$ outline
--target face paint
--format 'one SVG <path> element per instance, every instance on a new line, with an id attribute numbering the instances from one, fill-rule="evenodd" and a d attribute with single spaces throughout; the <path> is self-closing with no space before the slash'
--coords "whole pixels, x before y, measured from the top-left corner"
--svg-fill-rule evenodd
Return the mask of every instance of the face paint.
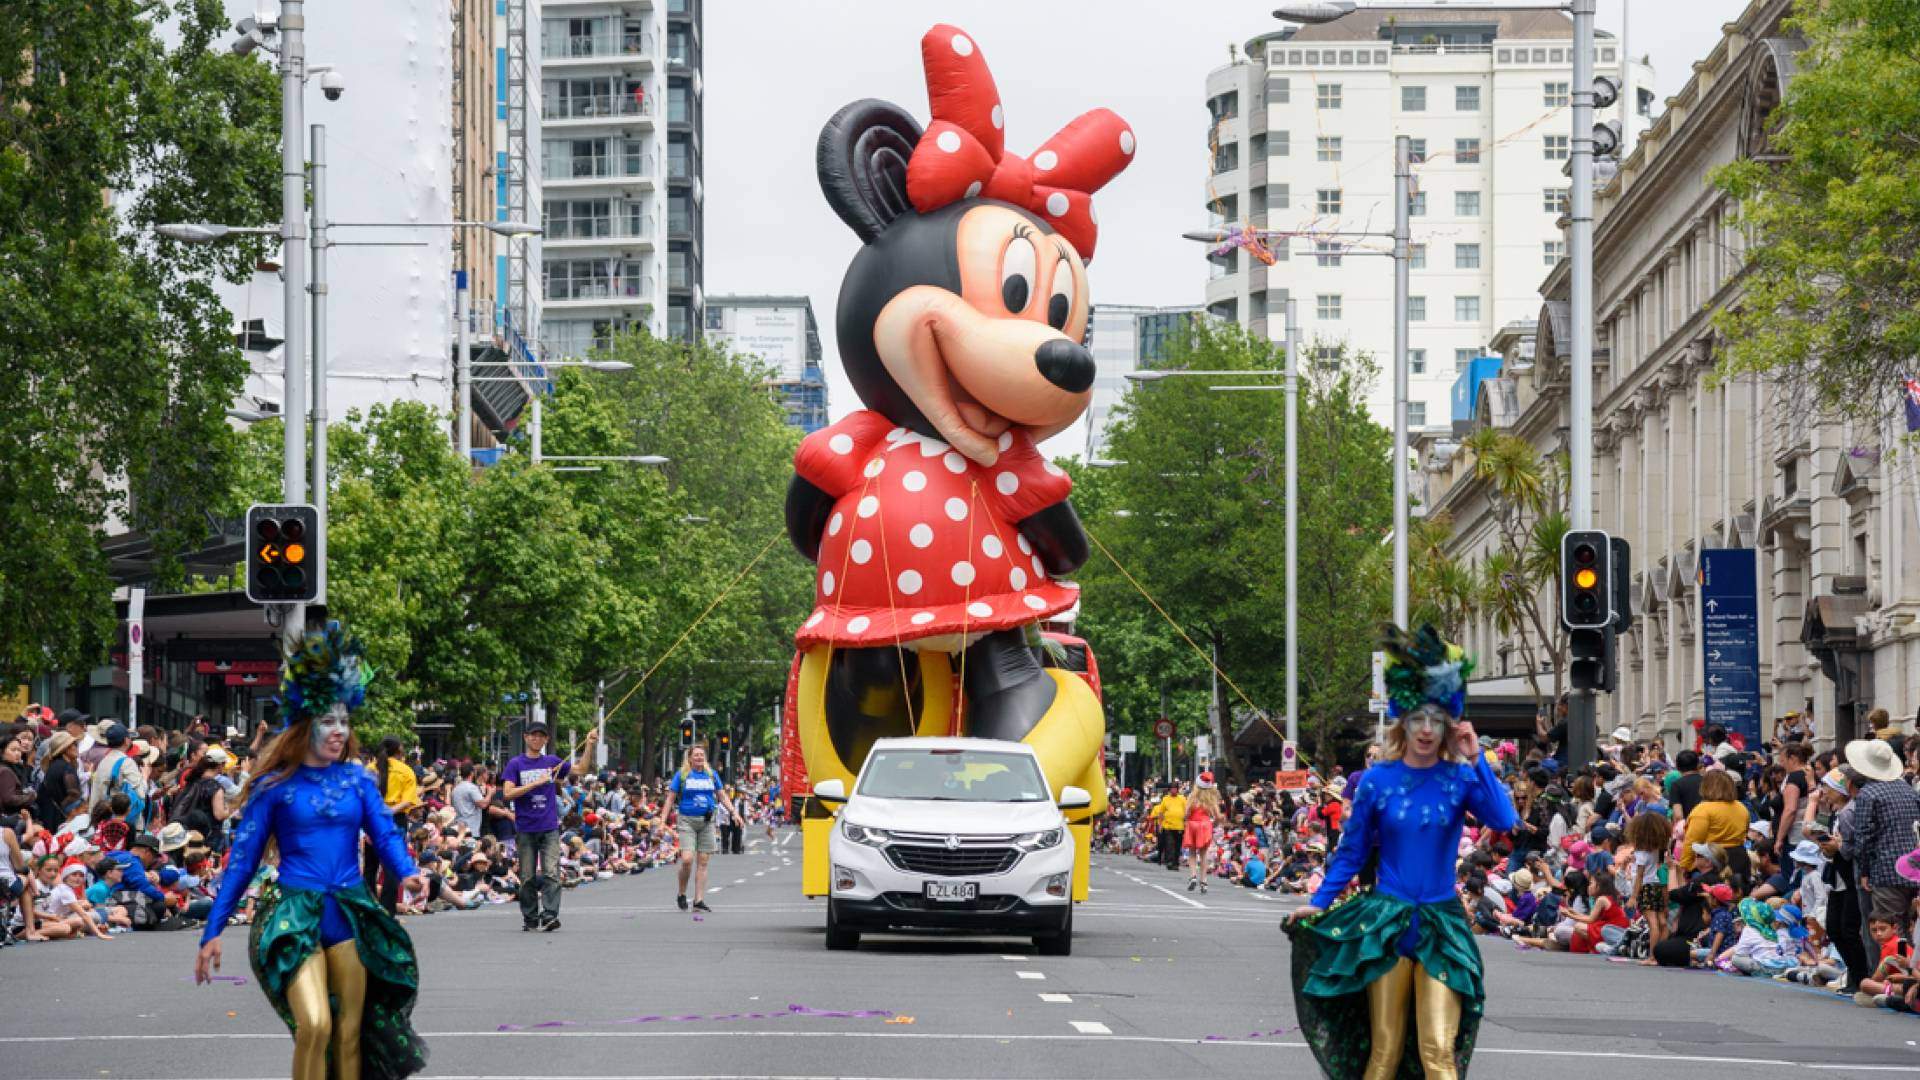
<path id="1" fill-rule="evenodd" d="M 1403 717 L 1402 722 L 1411 733 L 1426 729 L 1430 729 L 1439 732 L 1444 732 L 1452 722 L 1452 718 L 1438 707 L 1427 705 L 1414 710 Z"/>
<path id="2" fill-rule="evenodd" d="M 310 728 L 310 749 L 316 757 L 330 761 L 337 760 L 344 752 L 349 727 L 347 710 L 344 705 L 336 704 L 325 714 L 315 717 Z M 341 736 L 338 749 L 330 749 L 328 745 L 330 739 L 336 735 Z"/>

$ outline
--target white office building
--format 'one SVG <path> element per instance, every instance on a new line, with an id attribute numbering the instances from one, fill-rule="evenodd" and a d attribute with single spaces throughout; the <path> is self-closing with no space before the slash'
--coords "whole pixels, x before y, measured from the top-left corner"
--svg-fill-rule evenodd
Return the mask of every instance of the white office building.
<path id="1" fill-rule="evenodd" d="M 1572 21 L 1562 12 L 1533 8 L 1387 5 L 1358 8 L 1327 22 L 1291 26 L 1248 42 L 1244 58 L 1207 76 L 1213 158 L 1204 198 L 1211 226 L 1266 230 L 1270 267 L 1244 246 L 1209 255 L 1208 312 L 1281 340 L 1286 298 L 1297 299 L 1306 342 L 1339 343 L 1373 355 L 1382 370 L 1369 399 L 1377 418 L 1390 420 L 1394 316 L 1391 247 L 1394 138 L 1406 134 L 1413 141 L 1412 267 L 1410 294 L 1410 427 L 1445 423 L 1455 372 L 1478 354 L 1502 324 L 1537 314 L 1539 283 L 1566 252 L 1558 220 L 1565 214 L 1570 146 Z M 1596 49 L 1596 70 L 1627 81 L 1615 116 L 1644 131 L 1652 101 L 1650 67 L 1625 62 L 1617 40 L 1602 31 Z"/>
<path id="2" fill-rule="evenodd" d="M 1096 303 L 1090 315 L 1091 337 L 1089 345 L 1094 355 L 1097 373 L 1085 419 L 1087 426 L 1083 461 L 1103 461 L 1114 409 L 1124 397 L 1130 384 L 1127 374 L 1156 366 L 1166 357 L 1170 339 L 1188 331 L 1201 309 L 1192 306 L 1160 307 Z"/>

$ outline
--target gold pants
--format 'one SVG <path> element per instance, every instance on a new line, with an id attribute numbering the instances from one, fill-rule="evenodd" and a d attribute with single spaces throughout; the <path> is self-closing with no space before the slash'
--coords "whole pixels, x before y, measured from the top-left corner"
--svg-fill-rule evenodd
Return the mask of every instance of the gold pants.
<path id="1" fill-rule="evenodd" d="M 357 954 L 356 943 L 349 939 L 315 953 L 303 964 L 287 989 L 287 1003 L 294 1017 L 295 1048 L 291 1074 L 292 1080 L 328 1080 L 328 1051 L 331 1046 L 337 1080 L 359 1080 L 361 1074 L 360 1035 L 368 975 Z M 330 998 L 337 1000 L 337 1012 L 331 1005 Z"/>
<path id="2" fill-rule="evenodd" d="M 1417 1023 L 1420 1060 L 1425 1076 L 1431 1080 L 1455 1080 L 1454 1046 L 1461 1014 L 1460 996 L 1408 958 L 1402 958 L 1394 969 L 1367 986 L 1371 1023 L 1371 1052 L 1364 1074 L 1365 1080 L 1391 1080 L 1398 1068 L 1406 1037 L 1406 1027 L 1411 1013 Z M 1409 996 L 1413 1006 L 1410 1014 Z"/>

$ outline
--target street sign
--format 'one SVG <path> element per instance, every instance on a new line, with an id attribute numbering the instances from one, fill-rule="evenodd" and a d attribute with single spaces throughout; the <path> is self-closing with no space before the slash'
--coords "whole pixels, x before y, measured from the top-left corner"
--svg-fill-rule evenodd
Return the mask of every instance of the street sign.
<path id="1" fill-rule="evenodd" d="M 1731 733 L 1740 733 L 1748 747 L 1758 746 L 1761 736 L 1758 621 L 1755 552 L 1751 549 L 1707 549 L 1702 552 L 1699 575 L 1703 629 L 1702 637 L 1706 724 L 1721 724 Z"/>
<path id="2" fill-rule="evenodd" d="M 1385 652 L 1375 650 L 1371 655 L 1372 673 L 1371 690 L 1369 702 L 1369 712 L 1379 715 L 1384 715 L 1388 712 L 1385 676 Z"/>
<path id="3" fill-rule="evenodd" d="M 1156 739 L 1167 740 L 1174 736 L 1174 724 L 1170 719 L 1162 717 L 1156 722 L 1154 731 Z"/>
<path id="4" fill-rule="evenodd" d="M 1198 735 L 1195 740 L 1195 753 L 1197 758 L 1210 759 L 1212 751 L 1212 741 L 1209 735 Z"/>
<path id="5" fill-rule="evenodd" d="M 1119 744 L 1118 748 L 1121 753 L 1125 754 L 1137 752 L 1137 737 L 1129 734 L 1123 734 L 1119 736 Z"/>
<path id="6" fill-rule="evenodd" d="M 1292 740 L 1283 740 L 1281 759 L 1281 767 L 1283 771 L 1293 771 L 1298 769 L 1298 753 L 1296 743 Z"/>
<path id="7" fill-rule="evenodd" d="M 276 674 L 279 670 L 279 662 L 271 660 L 195 660 L 195 672 L 202 675 L 225 674 Z"/>
<path id="8" fill-rule="evenodd" d="M 1306 770 L 1280 770 L 1275 773 L 1275 786 L 1277 790 L 1307 790 L 1310 785 L 1311 773 Z"/>

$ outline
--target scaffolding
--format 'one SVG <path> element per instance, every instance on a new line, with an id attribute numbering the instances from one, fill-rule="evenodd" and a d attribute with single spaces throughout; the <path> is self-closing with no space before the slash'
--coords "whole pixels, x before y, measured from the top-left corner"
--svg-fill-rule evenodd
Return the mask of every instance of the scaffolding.
<path id="1" fill-rule="evenodd" d="M 506 0 L 507 62 L 506 112 L 507 160 L 507 220 L 523 222 L 535 221 L 529 210 L 528 82 L 527 22 L 529 0 Z M 508 294 L 506 298 L 506 324 L 523 338 L 532 337 L 533 329 L 529 279 L 528 242 L 508 243 Z M 522 343 L 519 351 L 525 351 L 531 340 Z"/>
<path id="2" fill-rule="evenodd" d="M 467 0 L 451 0 L 451 51 L 452 171 L 451 198 L 454 220 L 478 220 L 468 203 L 467 173 L 469 168 L 469 150 L 467 134 L 469 122 L 466 61 L 468 25 Z M 453 266 L 467 270 L 467 243 L 464 229 L 452 229 L 451 234 Z"/>

